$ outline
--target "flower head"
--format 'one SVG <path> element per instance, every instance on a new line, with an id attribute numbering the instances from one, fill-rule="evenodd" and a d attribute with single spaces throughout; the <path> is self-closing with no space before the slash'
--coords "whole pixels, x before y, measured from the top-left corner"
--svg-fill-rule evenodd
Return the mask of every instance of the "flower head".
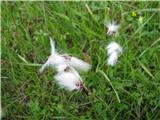
<path id="1" fill-rule="evenodd" d="M 66 65 L 61 65 L 63 66 L 57 66 L 60 68 L 56 68 L 60 70 L 61 71 L 57 73 L 54 77 L 57 82 L 61 87 L 66 89 L 70 91 L 75 90 L 83 90 L 88 91 L 84 85 L 83 81 L 82 80 L 82 79 L 77 71 L 73 68 Z"/>
<path id="2" fill-rule="evenodd" d="M 41 73 L 45 70 L 44 69 L 50 66 L 54 68 L 57 68 L 55 67 L 60 65 L 64 64 L 63 65 L 65 64 L 75 68 L 75 69 L 86 72 L 91 68 L 91 65 L 82 60 L 72 56 L 70 56 L 67 54 L 60 54 L 56 52 L 55 46 L 55 42 L 50 38 L 51 50 L 51 54 L 48 58 L 48 59 L 44 65 L 40 68 L 39 73 Z"/>
<path id="3" fill-rule="evenodd" d="M 109 56 L 111 54 L 115 51 L 117 51 L 117 53 L 122 53 L 122 48 L 119 44 L 115 42 L 112 42 L 106 46 L 107 52 Z"/>
<path id="4" fill-rule="evenodd" d="M 82 90 L 88 94 L 88 91 L 83 82 L 82 79 L 79 74 L 76 70 L 87 71 L 91 68 L 91 65 L 87 63 L 82 60 L 72 56 L 70 56 L 67 54 L 61 54 L 57 53 L 55 46 L 55 42 L 50 38 L 51 50 L 51 54 L 48 58 L 48 59 L 44 65 L 40 68 L 39 73 L 42 73 L 46 68 L 51 66 L 53 68 L 57 71 L 56 75 L 54 77 L 58 84 L 62 87 L 70 91 L 75 90 Z"/>
<path id="5" fill-rule="evenodd" d="M 110 35 L 114 34 L 117 35 L 118 33 L 119 26 L 120 25 L 116 24 L 116 22 L 112 21 L 113 22 L 109 22 L 104 25 L 108 28 L 108 30 L 106 34 L 110 36 Z"/>
<path id="6" fill-rule="evenodd" d="M 107 49 L 107 53 L 109 57 L 107 61 L 107 64 L 112 66 L 117 62 L 118 58 L 118 57 L 122 52 L 122 48 L 119 44 L 115 42 L 111 42 L 108 46 L 107 44 L 106 51 Z"/>
<path id="7" fill-rule="evenodd" d="M 80 90 L 81 86 L 80 88 L 81 84 L 81 81 L 71 72 L 62 72 L 64 73 L 59 73 L 54 76 L 55 80 L 57 81 L 60 86 L 66 88 L 66 89 L 71 91 L 74 90 Z"/>

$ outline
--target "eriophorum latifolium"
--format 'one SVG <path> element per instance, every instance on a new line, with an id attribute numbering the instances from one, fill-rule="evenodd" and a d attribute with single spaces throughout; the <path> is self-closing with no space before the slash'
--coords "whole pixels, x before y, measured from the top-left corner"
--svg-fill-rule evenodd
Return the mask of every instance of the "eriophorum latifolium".
<path id="1" fill-rule="evenodd" d="M 50 1 L 34 2 L 29 1 L 23 2 L 14 1 L 10 2 L 6 1 L 1 3 L 1 49 L 2 47 L 1 62 L 2 66 L 1 71 L 1 81 L 2 119 L 16 120 L 29 119 L 37 120 L 46 119 L 93 120 L 93 119 L 100 120 L 111 119 L 126 120 L 139 119 L 158 120 L 160 117 L 159 109 L 160 73 L 160 59 L 159 50 L 160 46 L 159 31 L 159 1 L 142 2 L 134 1 L 105 1 L 63 2 L 55 2 Z M 66 64 L 45 69 L 43 74 L 39 75 L 37 71 L 41 68 L 50 55 L 50 36 L 54 36 L 54 41 L 56 45 L 56 52 L 62 61 L 65 59 L 76 58 L 92 66 L 91 69 L 82 70 L 79 66 L 77 68 L 71 63 L 68 68 Z M 113 66 L 106 64 L 109 58 L 108 51 L 105 50 L 106 46 L 115 41 L 123 50 L 123 53 L 119 52 L 115 63 Z M 104 20 L 114 21 L 118 27 L 118 34 L 107 32 L 109 30 L 104 24 Z M 87 96 L 80 89 L 82 85 L 92 94 Z M 68 88 L 79 88 L 74 90 L 68 91 Z M 79 78 L 78 82 L 74 81 Z M 68 82 L 64 81 L 66 78 Z M 68 86 L 63 86 L 64 84 Z"/>
<path id="2" fill-rule="evenodd" d="M 106 28 L 108 29 L 106 35 L 108 35 L 109 36 L 115 34 L 113 35 L 117 35 L 118 34 L 119 26 L 116 22 L 112 20 L 110 23 L 109 21 L 105 23 Z"/>
<path id="3" fill-rule="evenodd" d="M 57 82 L 61 87 L 66 88 L 66 90 L 71 90 L 69 91 L 76 90 L 84 90 L 86 92 L 88 91 L 83 82 L 82 79 L 77 71 L 78 70 L 84 71 L 87 72 L 91 67 L 91 65 L 85 62 L 84 61 L 72 56 L 70 56 L 67 54 L 62 54 L 62 55 L 57 52 L 55 46 L 55 42 L 54 42 L 51 37 L 50 40 L 51 50 L 51 54 L 48 58 L 48 59 L 40 69 L 39 71 L 40 75 L 46 68 L 51 66 L 52 68 L 56 70 L 57 74 L 54 77 Z"/>
<path id="4" fill-rule="evenodd" d="M 120 45 L 119 44 L 115 42 L 113 42 L 109 43 L 106 47 L 106 48 L 108 56 L 107 64 L 112 66 L 117 62 L 119 54 L 123 53 L 122 52 L 122 49 Z"/>

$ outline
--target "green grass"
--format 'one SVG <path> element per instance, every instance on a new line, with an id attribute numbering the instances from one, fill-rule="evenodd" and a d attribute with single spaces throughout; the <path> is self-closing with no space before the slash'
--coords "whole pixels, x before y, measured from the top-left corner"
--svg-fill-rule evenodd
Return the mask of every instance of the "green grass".
<path id="1" fill-rule="evenodd" d="M 160 119 L 160 33 L 160 2 L 136 2 L 131 2 L 2 2 L 1 11 L 1 50 L 2 48 L 1 62 L 2 66 L 1 71 L 1 87 L 2 111 L 3 119 L 12 120 L 22 119 L 35 120 L 50 119 L 83 120 L 87 119 L 92 120 L 127 120 L 136 119 L 156 120 Z M 92 69 L 88 74 L 81 73 L 85 83 L 92 95 L 87 96 L 83 93 L 79 92 L 68 92 L 58 87 L 53 78 L 53 72 L 50 68 L 43 76 L 39 76 L 37 72 L 43 62 L 44 63 L 50 53 L 49 36 L 54 36 L 58 51 L 71 54 L 80 58 L 92 64 Z M 107 57 L 105 47 L 109 42 L 115 40 L 123 46 L 124 51 L 117 64 L 113 67 L 105 65 Z M 120 24 L 119 36 L 106 37 L 106 29 L 104 26 L 104 21 L 113 19 Z M 140 17 L 142 15 L 142 22 Z"/>

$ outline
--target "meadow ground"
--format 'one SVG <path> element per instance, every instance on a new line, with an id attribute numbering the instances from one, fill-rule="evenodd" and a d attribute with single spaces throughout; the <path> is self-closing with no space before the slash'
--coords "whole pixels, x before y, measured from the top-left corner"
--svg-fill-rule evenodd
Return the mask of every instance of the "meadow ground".
<path id="1" fill-rule="evenodd" d="M 156 120 L 160 119 L 160 2 L 136 2 L 131 2 L 1 2 L 1 66 L 1 87 L 2 115 L 3 119 L 12 120 L 32 119 L 33 120 L 52 119 L 83 120 L 87 119 L 106 120 L 124 120 L 139 119 Z M 54 72 L 50 69 L 41 76 L 36 74 L 42 63 L 44 63 L 50 53 L 49 36 L 54 36 L 57 48 L 60 52 L 72 54 L 92 64 L 92 70 L 88 73 L 80 73 L 91 94 L 88 96 L 80 92 L 68 92 L 58 87 L 53 78 Z M 119 43 L 123 46 L 123 53 L 120 57 L 118 63 L 113 67 L 106 65 L 106 61 L 107 57 L 105 47 L 110 41 L 115 41 Z M 106 30 L 104 22 L 109 20 L 115 20 L 120 24 L 120 28 L 118 36 L 106 36 Z"/>

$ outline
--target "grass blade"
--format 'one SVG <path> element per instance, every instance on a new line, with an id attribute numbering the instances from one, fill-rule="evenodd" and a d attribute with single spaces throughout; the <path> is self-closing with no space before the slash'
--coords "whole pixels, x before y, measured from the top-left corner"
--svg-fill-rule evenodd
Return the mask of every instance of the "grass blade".
<path id="1" fill-rule="evenodd" d="M 96 71 L 100 73 L 106 78 L 106 79 L 109 83 L 114 91 L 116 95 L 118 102 L 121 103 L 118 93 L 111 82 L 111 81 L 107 75 L 101 70 Z"/>
<path id="2" fill-rule="evenodd" d="M 150 77 L 154 78 L 154 77 L 144 64 L 142 62 L 138 61 L 140 65 L 144 70 Z"/>

